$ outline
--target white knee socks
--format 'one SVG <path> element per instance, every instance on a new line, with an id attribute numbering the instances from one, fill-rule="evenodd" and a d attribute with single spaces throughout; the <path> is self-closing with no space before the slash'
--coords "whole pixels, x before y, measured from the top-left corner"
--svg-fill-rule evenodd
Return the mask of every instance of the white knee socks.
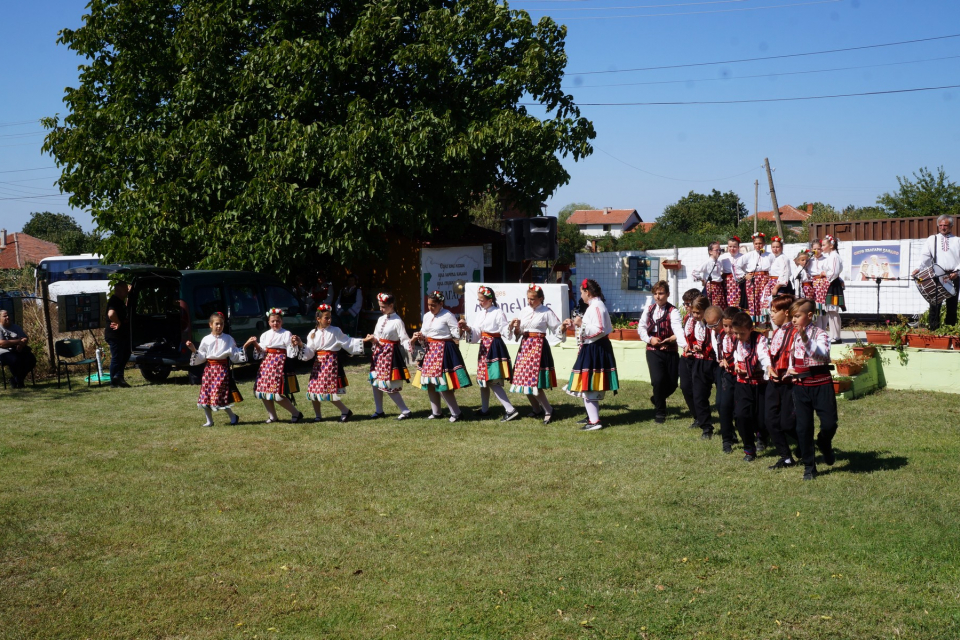
<path id="1" fill-rule="evenodd" d="M 589 421 L 594 424 L 600 421 L 599 410 L 599 402 L 595 400 L 591 400 L 584 398 L 584 402 Z"/>

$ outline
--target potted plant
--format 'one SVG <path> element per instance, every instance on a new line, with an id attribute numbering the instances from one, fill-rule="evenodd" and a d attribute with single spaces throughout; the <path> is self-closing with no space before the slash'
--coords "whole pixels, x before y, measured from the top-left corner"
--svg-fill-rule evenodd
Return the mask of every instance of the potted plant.
<path id="1" fill-rule="evenodd" d="M 637 325 L 637 321 L 632 321 L 632 326 L 630 319 L 625 316 L 619 314 L 610 316 L 613 330 L 609 335 L 611 340 L 640 340 L 636 329 Z"/>
<path id="2" fill-rule="evenodd" d="M 904 366 L 907 364 L 909 357 L 905 349 L 907 345 L 906 335 L 911 331 L 911 327 L 907 323 L 906 317 L 898 316 L 897 321 L 893 322 L 887 319 L 887 328 L 888 340 L 887 344 L 891 345 L 897 352 L 900 364 Z"/>
<path id="3" fill-rule="evenodd" d="M 854 354 L 864 357 L 868 359 L 874 357 L 876 353 L 876 346 L 872 344 L 865 344 L 857 335 L 855 344 L 852 348 Z"/>
<path id="4" fill-rule="evenodd" d="M 838 373 L 842 376 L 855 376 L 861 372 L 864 366 L 869 359 L 864 356 L 855 354 L 854 352 L 848 350 L 841 357 L 833 362 Z"/>
<path id="5" fill-rule="evenodd" d="M 908 346 L 915 348 L 921 348 L 945 350 L 949 349 L 952 341 L 952 336 L 946 335 L 939 335 L 926 329 L 920 328 L 911 328 L 909 333 L 906 336 Z"/>
<path id="6" fill-rule="evenodd" d="M 834 377 L 833 381 L 833 385 L 835 394 L 839 394 L 844 392 L 848 390 L 852 387 L 852 378 L 845 376 L 840 376 L 838 377 Z"/>

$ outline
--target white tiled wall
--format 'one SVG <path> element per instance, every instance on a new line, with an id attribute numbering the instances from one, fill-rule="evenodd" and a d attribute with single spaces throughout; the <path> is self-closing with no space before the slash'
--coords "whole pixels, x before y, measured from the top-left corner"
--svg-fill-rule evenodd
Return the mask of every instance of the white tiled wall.
<path id="1" fill-rule="evenodd" d="M 608 309 L 612 312 L 637 314 L 653 300 L 649 294 L 621 289 L 621 258 L 625 256 L 648 256 L 673 259 L 674 253 L 673 249 L 645 251 L 576 254 L 577 280 L 585 278 L 595 279 L 602 288 Z M 928 305 L 911 281 L 903 287 L 884 284 L 880 294 L 880 313 L 909 315 L 922 313 L 928 309 Z M 706 247 L 679 248 L 678 253 L 682 266 L 667 279 L 671 286 L 671 301 L 676 304 L 684 291 L 693 288 L 702 289 L 702 284 L 693 280 L 691 272 L 709 258 Z M 877 313 L 877 290 L 875 286 L 851 286 L 846 286 L 845 293 L 847 313 Z M 852 247 L 876 244 L 871 242 L 849 242 L 841 244 L 839 251 L 844 262 L 843 279 L 848 283 L 852 280 L 849 255 Z M 909 244 L 909 268 L 904 270 L 907 274 L 919 265 L 923 240 L 911 240 Z M 795 256 L 807 244 L 787 244 L 784 251 L 789 256 Z"/>

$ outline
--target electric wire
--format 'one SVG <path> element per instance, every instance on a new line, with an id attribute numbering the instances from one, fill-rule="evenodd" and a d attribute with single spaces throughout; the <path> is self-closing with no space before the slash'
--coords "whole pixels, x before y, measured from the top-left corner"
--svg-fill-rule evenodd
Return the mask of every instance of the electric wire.
<path id="1" fill-rule="evenodd" d="M 563 18 L 564 21 L 575 20 L 598 20 L 621 19 L 668 17 L 724 13 L 739 12 L 796 7 L 825 4 L 832 4 L 841 2 L 844 0 L 815 0 L 813 1 L 779 5 L 725 9 L 701 11 L 669 13 L 603 16 L 574 16 Z"/>
<path id="2" fill-rule="evenodd" d="M 723 181 L 749 174 L 762 168 L 752 168 L 744 172 L 722 178 L 710 179 L 693 179 L 675 178 L 654 173 L 635 166 L 625 161 L 594 145 L 595 149 L 615 160 L 620 163 L 642 173 L 663 179 L 680 182 L 716 182 Z"/>

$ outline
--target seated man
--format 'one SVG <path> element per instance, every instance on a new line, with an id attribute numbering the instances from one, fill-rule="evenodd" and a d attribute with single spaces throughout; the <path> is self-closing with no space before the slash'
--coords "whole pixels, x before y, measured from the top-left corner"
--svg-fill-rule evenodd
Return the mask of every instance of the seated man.
<path id="1" fill-rule="evenodd" d="M 24 388 L 26 378 L 35 367 L 37 362 L 28 345 L 28 339 L 22 328 L 12 323 L 12 318 L 7 310 L 0 310 L 0 363 L 9 367 L 11 371 L 11 387 L 16 388 Z"/>

